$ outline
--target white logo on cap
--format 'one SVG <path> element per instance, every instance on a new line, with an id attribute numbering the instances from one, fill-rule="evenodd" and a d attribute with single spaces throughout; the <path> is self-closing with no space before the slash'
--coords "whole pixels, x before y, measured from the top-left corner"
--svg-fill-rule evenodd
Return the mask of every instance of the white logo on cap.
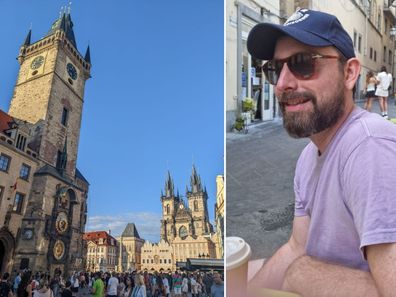
<path id="1" fill-rule="evenodd" d="M 287 20 L 284 24 L 284 26 L 292 25 L 300 22 L 303 21 L 309 17 L 309 14 L 305 12 L 309 11 L 307 9 L 303 9 L 297 8 L 297 9 Z"/>

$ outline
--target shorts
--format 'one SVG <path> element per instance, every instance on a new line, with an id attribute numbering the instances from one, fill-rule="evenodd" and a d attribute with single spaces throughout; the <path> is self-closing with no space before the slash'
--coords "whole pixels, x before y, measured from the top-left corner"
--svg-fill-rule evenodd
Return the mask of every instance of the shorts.
<path id="1" fill-rule="evenodd" d="M 367 98 L 371 98 L 375 97 L 375 90 L 371 91 L 367 91 L 365 97 Z"/>
<path id="2" fill-rule="evenodd" d="M 175 295 L 180 295 L 181 293 L 181 288 L 179 287 L 174 287 L 174 291 Z"/>

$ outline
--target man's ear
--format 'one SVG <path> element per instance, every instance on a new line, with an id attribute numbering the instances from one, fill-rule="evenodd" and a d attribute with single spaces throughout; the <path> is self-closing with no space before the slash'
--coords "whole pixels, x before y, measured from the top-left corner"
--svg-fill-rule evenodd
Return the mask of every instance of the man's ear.
<path id="1" fill-rule="evenodd" d="M 350 90 L 352 90 L 353 89 L 358 78 L 360 73 L 361 67 L 359 60 L 356 58 L 352 58 L 347 61 L 345 66 L 344 67 L 345 82 L 345 87 Z"/>

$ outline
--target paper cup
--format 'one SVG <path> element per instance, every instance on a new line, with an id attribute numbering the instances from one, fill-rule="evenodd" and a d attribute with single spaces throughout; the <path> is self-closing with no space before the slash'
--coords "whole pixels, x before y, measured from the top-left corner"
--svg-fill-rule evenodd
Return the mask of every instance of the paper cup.
<path id="1" fill-rule="evenodd" d="M 247 281 L 248 269 L 248 262 L 251 255 L 251 251 L 250 247 L 242 238 L 238 237 L 226 237 L 226 282 L 227 296 L 229 297 L 246 296 Z"/>

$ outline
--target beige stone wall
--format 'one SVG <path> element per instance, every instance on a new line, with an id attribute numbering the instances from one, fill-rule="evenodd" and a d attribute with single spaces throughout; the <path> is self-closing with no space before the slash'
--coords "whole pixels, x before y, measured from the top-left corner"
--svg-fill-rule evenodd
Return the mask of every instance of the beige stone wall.
<path id="1" fill-rule="evenodd" d="M 216 254 L 215 245 L 213 241 L 202 236 L 200 236 L 195 239 L 190 237 L 188 237 L 184 240 L 177 238 L 171 243 L 173 249 L 175 261 L 180 261 L 185 262 L 189 258 L 199 258 L 199 256 L 203 254 L 206 256 L 207 254 L 211 258 L 216 258 Z"/>
<path id="2" fill-rule="evenodd" d="M 165 271 L 170 270 L 174 271 L 176 267 L 176 263 L 173 255 L 172 246 L 163 240 L 162 240 L 157 244 L 153 244 L 147 241 L 145 243 L 142 247 L 142 259 L 141 270 L 153 271 L 159 271 L 163 270 Z"/>
<path id="3" fill-rule="evenodd" d="M 117 240 L 119 245 L 118 266 L 118 271 L 141 270 L 141 258 L 142 260 L 141 251 L 144 241 L 145 240 L 134 237 L 118 237 Z"/>

